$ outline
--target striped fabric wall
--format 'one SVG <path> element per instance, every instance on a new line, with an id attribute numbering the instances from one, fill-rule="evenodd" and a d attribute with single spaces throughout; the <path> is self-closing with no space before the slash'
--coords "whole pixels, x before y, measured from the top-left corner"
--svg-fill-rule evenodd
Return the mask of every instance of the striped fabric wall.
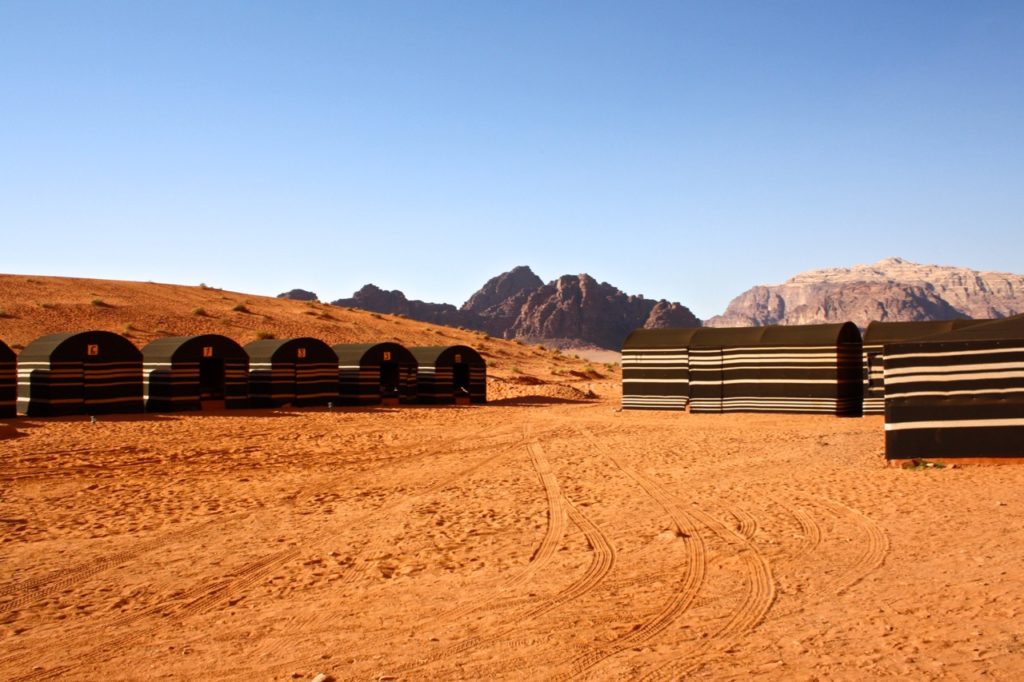
<path id="1" fill-rule="evenodd" d="M 419 402 L 427 404 L 449 404 L 455 402 L 454 373 L 452 364 L 428 365 L 420 364 L 417 371 L 417 382 L 416 391 Z M 486 367 L 482 365 L 469 365 L 469 402 L 476 404 L 486 403 Z"/>
<path id="2" fill-rule="evenodd" d="M 363 365 L 343 365 L 338 367 L 339 389 L 339 400 L 341 404 L 360 405 L 374 405 L 382 403 L 381 364 L 365 364 Z M 416 376 L 417 370 L 415 365 L 399 365 L 399 376 L 398 398 L 401 403 L 415 403 L 417 392 Z"/>
<path id="3" fill-rule="evenodd" d="M 255 407 L 264 406 L 280 406 L 288 404 L 299 406 L 322 405 L 339 400 L 338 380 L 339 376 L 338 364 L 334 362 L 295 362 L 275 361 L 273 362 L 254 362 L 250 364 L 249 381 L 250 404 Z"/>
<path id="4" fill-rule="evenodd" d="M 691 347 L 689 352 L 691 411 L 697 413 L 740 412 L 773 412 L 818 413 L 840 415 L 859 414 L 861 401 L 861 349 L 858 343 L 808 346 L 783 346 Z"/>
<path id="5" fill-rule="evenodd" d="M 168 359 L 164 361 L 146 362 L 143 367 L 146 390 L 146 410 L 157 412 L 190 411 L 201 410 L 203 406 L 200 394 L 200 364 L 198 360 L 172 362 Z M 242 358 L 224 358 L 224 405 L 228 410 L 248 407 L 248 363 Z"/>
<path id="6" fill-rule="evenodd" d="M 16 369 L 16 354 L 5 344 L 0 341 L 0 418 L 16 417 L 17 408 L 17 393 L 18 377 Z"/>
<path id="7" fill-rule="evenodd" d="M 689 400 L 689 351 L 685 346 L 664 348 L 644 347 L 631 348 L 625 346 L 622 351 L 622 408 L 627 409 L 668 410 L 685 410 Z"/>
<path id="8" fill-rule="evenodd" d="M 339 395 L 338 372 L 338 362 L 333 362 L 297 363 L 295 374 L 296 398 L 293 404 L 297 406 L 324 405 L 338 400 Z"/>
<path id="9" fill-rule="evenodd" d="M 250 407 L 274 407 L 292 403 L 295 398 L 296 368 L 294 362 L 249 362 L 249 391 Z"/>
<path id="10" fill-rule="evenodd" d="M 980 340 L 886 345 L 884 362 L 886 457 L 890 459 L 974 457 L 982 458 L 1024 457 L 1024 340 Z"/>

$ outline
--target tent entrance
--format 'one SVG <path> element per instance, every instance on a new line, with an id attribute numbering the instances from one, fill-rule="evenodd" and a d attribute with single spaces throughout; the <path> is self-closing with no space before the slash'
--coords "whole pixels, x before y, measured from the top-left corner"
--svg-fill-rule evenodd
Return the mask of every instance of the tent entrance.
<path id="1" fill-rule="evenodd" d="M 380 393 L 382 400 L 389 404 L 397 404 L 400 393 L 400 373 L 398 364 L 392 361 L 386 361 L 381 363 L 380 370 Z"/>
<path id="2" fill-rule="evenodd" d="M 225 368 L 223 358 L 202 358 L 199 363 L 199 396 L 204 409 L 217 407 L 216 403 L 225 401 Z"/>
<path id="3" fill-rule="evenodd" d="M 464 363 L 455 363 L 453 366 L 453 388 L 455 397 L 469 397 L 470 393 L 470 369 L 468 364 Z"/>

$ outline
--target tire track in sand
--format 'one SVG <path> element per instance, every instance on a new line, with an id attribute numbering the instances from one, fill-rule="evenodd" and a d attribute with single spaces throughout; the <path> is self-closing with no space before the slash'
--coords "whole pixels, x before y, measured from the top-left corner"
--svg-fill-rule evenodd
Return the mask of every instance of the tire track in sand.
<path id="1" fill-rule="evenodd" d="M 666 629 L 688 609 L 698 594 L 705 578 L 707 562 L 707 551 L 698 526 L 690 515 L 678 508 L 669 494 L 656 482 L 624 464 L 614 456 L 607 454 L 608 458 L 660 505 L 675 525 L 677 534 L 687 544 L 688 560 L 685 577 L 680 586 L 658 612 L 630 632 L 604 646 L 588 652 L 571 660 L 571 671 L 554 678 L 558 680 L 570 679 L 583 674 L 607 660 L 625 651 L 648 641 Z M 581 433 L 595 445 L 599 446 L 597 439 L 587 430 L 581 428 Z"/>
<path id="2" fill-rule="evenodd" d="M 722 539 L 735 548 L 746 569 L 747 575 L 743 600 L 727 622 L 718 628 L 687 657 L 671 661 L 644 675 L 641 680 L 669 679 L 673 680 L 686 675 L 702 666 L 715 651 L 722 651 L 729 648 L 739 636 L 754 629 L 764 619 L 775 600 L 776 590 L 770 565 L 767 560 L 745 536 L 702 510 L 694 509 L 690 513 Z"/>
<path id="3" fill-rule="evenodd" d="M 402 674 L 437 663 L 488 644 L 497 642 L 520 629 L 527 623 L 579 598 L 590 592 L 600 584 L 614 566 L 616 553 L 603 531 L 578 509 L 568 497 L 561 493 L 556 508 L 562 507 L 571 521 L 582 531 L 591 552 L 591 560 L 584 574 L 557 593 L 512 619 L 514 624 L 487 634 L 468 638 L 444 648 L 417 662 L 391 670 L 390 674 Z M 543 480 L 550 471 L 549 485 L 556 486 L 557 482 L 539 443 L 534 443 L 530 451 Z M 559 542 L 552 533 L 552 541 L 542 547 L 544 554 L 549 556 L 556 552 Z M 546 491 L 555 489 L 546 487 Z"/>
<path id="4" fill-rule="evenodd" d="M 841 595 L 861 581 L 869 574 L 882 566 L 889 551 L 889 542 L 888 537 L 876 522 L 855 508 L 827 498 L 815 498 L 818 502 L 838 515 L 851 520 L 864 536 L 865 542 L 852 563 L 841 575 L 830 581 L 828 586 L 836 596 Z"/>

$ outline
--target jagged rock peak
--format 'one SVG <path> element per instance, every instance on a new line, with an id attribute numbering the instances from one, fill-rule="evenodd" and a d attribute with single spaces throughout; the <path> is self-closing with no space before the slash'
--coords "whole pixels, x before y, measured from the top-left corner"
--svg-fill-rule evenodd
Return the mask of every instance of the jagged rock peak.
<path id="1" fill-rule="evenodd" d="M 635 328 L 645 326 L 699 326 L 700 322 L 689 310 L 680 305 L 654 301 L 626 294 L 606 282 L 599 282 L 585 273 L 578 275 L 565 275 L 529 294 L 508 334 L 517 338 L 576 338 L 605 348 L 618 349 L 626 336 Z M 651 316 L 656 307 L 658 312 Z"/>
<path id="2" fill-rule="evenodd" d="M 301 301 L 314 301 L 319 300 L 318 296 L 313 292 L 301 289 L 294 289 L 277 295 L 277 298 Z"/>
<path id="3" fill-rule="evenodd" d="M 543 281 L 533 272 L 529 266 L 517 266 L 511 270 L 490 279 L 462 305 L 461 310 L 482 313 L 492 308 L 499 307 L 508 300 L 543 286 Z"/>

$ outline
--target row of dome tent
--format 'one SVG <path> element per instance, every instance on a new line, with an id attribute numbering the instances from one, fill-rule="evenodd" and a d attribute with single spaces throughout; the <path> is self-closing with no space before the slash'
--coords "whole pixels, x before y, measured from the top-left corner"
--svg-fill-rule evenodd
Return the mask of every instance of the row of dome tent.
<path id="1" fill-rule="evenodd" d="M 411 348 L 395 343 L 329 345 L 315 338 L 257 340 L 243 347 L 230 338 L 215 334 L 157 339 L 139 350 L 129 339 L 104 330 L 46 335 L 32 342 L 17 355 L 0 341 L 0 417 L 11 417 L 18 413 L 33 416 L 185 411 L 218 408 L 339 405 L 486 403 L 486 363 L 478 352 L 463 345 Z"/>
<path id="2" fill-rule="evenodd" d="M 631 409 L 688 410 L 695 413 L 746 412 L 824 413 L 845 416 L 885 413 L 887 459 L 1024 457 L 1024 315 L 998 320 L 961 320 L 937 322 L 872 322 L 862 337 L 853 323 L 794 326 L 635 330 L 623 346 L 623 408 Z"/>

